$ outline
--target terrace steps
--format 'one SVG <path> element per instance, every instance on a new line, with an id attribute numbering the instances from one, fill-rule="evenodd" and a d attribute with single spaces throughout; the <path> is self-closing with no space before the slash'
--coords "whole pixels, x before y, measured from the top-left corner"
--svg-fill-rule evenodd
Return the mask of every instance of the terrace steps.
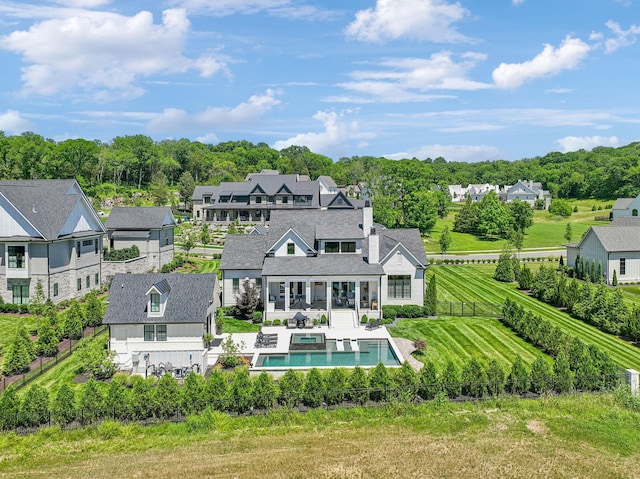
<path id="1" fill-rule="evenodd" d="M 331 312 L 331 328 L 352 328 L 358 326 L 356 319 L 355 311 L 350 310 L 335 310 Z"/>

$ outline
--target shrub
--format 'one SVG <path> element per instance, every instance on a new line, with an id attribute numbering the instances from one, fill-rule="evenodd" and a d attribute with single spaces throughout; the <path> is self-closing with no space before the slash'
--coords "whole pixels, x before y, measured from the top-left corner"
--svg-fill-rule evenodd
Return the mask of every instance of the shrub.
<path id="1" fill-rule="evenodd" d="M 416 338 L 413 342 L 413 345 L 416 350 L 423 352 L 426 348 L 426 342 L 424 339 L 420 338 Z"/>
<path id="2" fill-rule="evenodd" d="M 424 316 L 424 310 L 422 306 L 418 305 L 413 305 L 403 305 L 398 313 L 401 316 L 407 318 L 418 318 Z"/>
<path id="3" fill-rule="evenodd" d="M 383 318 L 386 319 L 392 319 L 392 320 L 396 318 L 398 314 L 398 310 L 397 306 L 393 305 L 384 305 L 382 306 L 382 310 Z"/>
<path id="4" fill-rule="evenodd" d="M 280 326 L 281 324 L 281 320 L 279 319 L 274 319 L 272 323 L 273 326 Z"/>
<path id="5" fill-rule="evenodd" d="M 324 325 L 325 324 L 327 323 L 327 318 L 325 314 L 322 314 L 321 318 L 320 319 L 320 323 Z"/>
<path id="6" fill-rule="evenodd" d="M 265 326 L 270 326 L 272 325 L 272 321 L 270 320 L 265 320 L 264 323 Z"/>
<path id="7" fill-rule="evenodd" d="M 104 253 L 104 261 L 110 261 L 119 262 L 126 261 L 132 259 L 139 258 L 140 254 L 139 248 L 135 245 L 129 248 L 106 250 Z"/>
<path id="8" fill-rule="evenodd" d="M 263 317 L 263 313 L 259 311 L 255 311 L 253 314 L 252 322 L 255 324 L 258 324 L 262 322 Z"/>
<path id="9" fill-rule="evenodd" d="M 361 318 L 361 324 L 366 324 L 368 323 L 368 319 L 366 315 L 363 314 Z"/>

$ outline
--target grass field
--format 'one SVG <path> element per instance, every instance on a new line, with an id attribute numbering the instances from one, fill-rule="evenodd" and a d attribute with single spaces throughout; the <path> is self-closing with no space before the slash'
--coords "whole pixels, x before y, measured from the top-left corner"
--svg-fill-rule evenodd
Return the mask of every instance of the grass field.
<path id="1" fill-rule="evenodd" d="M 572 224 L 572 241 L 578 241 L 590 226 L 607 224 L 608 223 L 594 220 L 595 216 L 608 216 L 610 210 L 604 210 L 605 206 L 613 203 L 593 200 L 581 200 L 579 201 L 570 201 L 572 206 L 578 206 L 578 212 L 574 213 L 568 219 L 560 219 L 552 217 L 546 210 L 534 210 L 534 224 L 526 231 L 523 244 L 523 249 L 548 248 L 560 247 L 567 242 L 564 236 L 567 222 Z M 456 206 L 445 219 L 438 219 L 434 228 L 425 241 L 426 252 L 431 254 L 440 252 L 439 239 L 445 225 L 449 227 L 452 240 L 449 252 L 501 251 L 507 241 L 503 239 L 489 239 L 485 237 L 453 232 L 454 217 L 460 206 Z M 593 205 L 603 207 L 601 211 L 591 211 Z"/>
<path id="2" fill-rule="evenodd" d="M 250 322 L 236 319 L 229 317 L 225 317 L 223 326 L 222 331 L 224 333 L 243 333 L 258 332 L 262 326 L 259 324 L 254 324 Z"/>
<path id="3" fill-rule="evenodd" d="M 259 477 L 269 479 L 294 478 L 422 478 L 499 477 L 522 478 L 588 477 L 593 478 L 636 477 L 640 466 L 640 419 L 638 413 L 624 407 L 620 394 L 551 397 L 535 400 L 498 399 L 468 403 L 431 402 L 420 405 L 393 404 L 385 407 L 327 411 L 319 408 L 305 414 L 280 410 L 261 416 L 232 417 L 218 413 L 206 414 L 182 424 L 167 424 L 145 427 L 107 422 L 95 428 L 69 432 L 51 428 L 32 436 L 0 435 L 0 478 L 58 478 L 169 477 L 179 479 Z"/>
<path id="4" fill-rule="evenodd" d="M 611 335 L 602 332 L 594 327 L 575 319 L 553 307 L 543 303 L 517 290 L 516 285 L 497 282 L 491 278 L 495 265 L 475 266 L 431 266 L 430 267 L 436 275 L 439 301 L 442 293 L 446 292 L 444 297 L 451 297 L 453 301 L 473 301 L 497 303 L 503 303 L 506 298 L 510 298 L 523 306 L 527 309 L 547 319 L 567 333 L 579 338 L 588 344 L 595 344 L 610 355 L 615 362 L 625 368 L 640 369 L 640 348 Z"/>
<path id="5" fill-rule="evenodd" d="M 410 339 L 420 338 L 425 340 L 427 345 L 425 352 L 415 357 L 424 363 L 429 358 L 436 364 L 441 372 L 449 360 L 453 361 L 460 369 L 473 357 L 477 359 L 486 365 L 491 359 L 496 359 L 506 371 L 510 369 L 517 355 L 520 355 L 525 363 L 531 364 L 537 356 L 542 354 L 538 349 L 521 339 L 497 320 L 493 318 L 446 317 L 436 320 L 414 319 L 400 320 L 397 326 L 390 329 L 391 335 Z"/>

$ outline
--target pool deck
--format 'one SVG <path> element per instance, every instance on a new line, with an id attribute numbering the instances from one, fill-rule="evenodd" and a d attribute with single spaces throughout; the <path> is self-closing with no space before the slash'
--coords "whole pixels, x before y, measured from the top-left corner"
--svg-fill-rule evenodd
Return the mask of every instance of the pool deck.
<path id="1" fill-rule="evenodd" d="M 317 326 L 311 329 L 294 329 L 281 326 L 263 326 L 261 331 L 265 334 L 277 334 L 278 338 L 276 347 L 262 347 L 256 348 L 255 345 L 258 333 L 235 333 L 231 335 L 236 343 L 243 342 L 242 354 L 246 356 L 252 356 L 251 364 L 257 364 L 258 354 L 285 354 L 289 352 L 289 347 L 292 334 L 324 333 L 326 340 L 354 340 L 387 339 L 400 363 L 405 360 L 401 350 L 384 326 L 369 330 L 364 327 L 339 327 Z M 223 352 L 221 346 L 218 345 L 210 348 L 208 355 L 208 364 L 215 364 L 219 357 Z M 282 371 L 284 368 L 259 368 L 251 366 L 250 370 L 259 372 L 265 370 L 272 372 Z M 230 334 L 216 335 L 216 339 L 220 338 L 224 341 Z"/>

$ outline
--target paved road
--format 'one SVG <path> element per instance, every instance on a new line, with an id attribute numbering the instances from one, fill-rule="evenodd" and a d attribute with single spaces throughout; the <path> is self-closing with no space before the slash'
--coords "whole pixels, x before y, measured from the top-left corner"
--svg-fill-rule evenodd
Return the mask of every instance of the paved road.
<path id="1" fill-rule="evenodd" d="M 496 259 L 500 257 L 500 252 L 477 252 L 479 253 L 459 254 L 426 254 L 430 260 L 441 259 L 454 259 L 464 260 L 471 259 L 479 260 L 490 259 Z M 546 257 L 551 256 L 558 257 L 561 255 L 566 256 L 566 249 L 555 249 L 551 250 L 539 250 L 531 251 L 523 250 L 517 255 L 522 258 L 536 257 Z"/>

